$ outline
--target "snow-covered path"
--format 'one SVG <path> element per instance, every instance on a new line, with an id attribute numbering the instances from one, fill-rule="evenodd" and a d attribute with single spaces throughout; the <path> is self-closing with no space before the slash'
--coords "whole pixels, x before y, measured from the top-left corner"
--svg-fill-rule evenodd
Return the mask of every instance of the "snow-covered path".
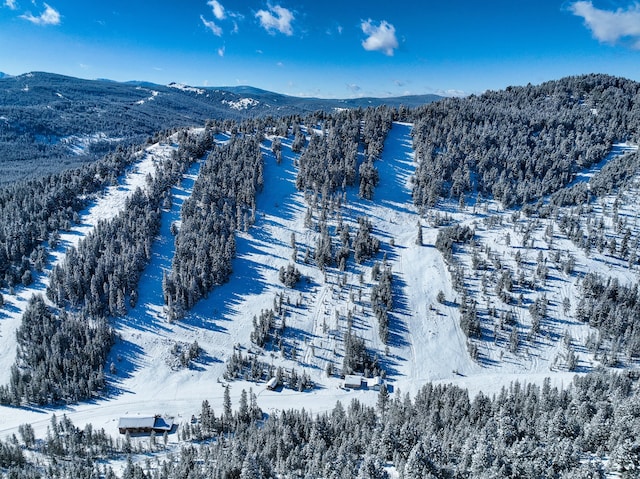
<path id="1" fill-rule="evenodd" d="M 128 197 L 138 188 L 146 189 L 147 185 L 146 180 L 147 175 L 155 175 L 155 162 L 168 157 L 177 148 L 176 144 L 163 143 L 152 145 L 139 153 L 140 158 L 119 181 L 117 185 L 108 187 L 103 194 L 83 211 L 79 215 L 80 219 L 79 223 L 72 226 L 69 231 L 61 232 L 59 243 L 55 249 L 48 251 L 49 257 L 49 263 L 43 272 L 34 276 L 34 283 L 28 287 L 16 286 L 15 295 L 11 295 L 6 291 L 2 291 L 6 304 L 0 312 L 0 384 L 7 384 L 10 379 L 10 367 L 15 363 L 16 347 L 15 333 L 20 325 L 22 316 L 32 295 L 37 294 L 44 294 L 49 283 L 49 274 L 54 266 L 64 260 L 66 250 L 70 247 L 75 247 L 95 226 L 101 220 L 108 220 L 118 215 L 122 210 Z"/>
<path id="2" fill-rule="evenodd" d="M 371 210 L 371 215 L 377 218 L 373 224 L 387 241 L 393 239 L 394 246 L 389 247 L 387 253 L 394 275 L 394 310 L 391 316 L 390 332 L 391 356 L 397 359 L 398 377 L 392 379 L 403 392 L 414 392 L 428 381 L 445 379 L 454 380 L 458 378 L 455 372 L 466 375 L 479 367 L 471 361 L 466 350 L 466 339 L 457 324 L 458 310 L 453 306 L 456 295 L 452 290 L 446 265 L 441 255 L 434 247 L 437 230 L 423 224 L 423 245 L 416 245 L 420 217 L 412 203 L 410 179 L 415 169 L 410 124 L 394 123 L 386 139 L 381 159 L 376 162 L 380 177 L 380 183 L 374 193 L 375 206 Z M 439 304 L 435 298 L 441 290 L 449 301 L 445 304 Z"/>
<path id="3" fill-rule="evenodd" d="M 638 145 L 632 145 L 628 143 L 614 143 L 608 155 L 599 162 L 588 169 L 582 171 L 577 174 L 576 177 L 567 187 L 571 187 L 579 183 L 584 183 L 589 182 L 596 172 L 600 171 L 604 166 L 612 160 L 628 152 L 638 151 Z"/>

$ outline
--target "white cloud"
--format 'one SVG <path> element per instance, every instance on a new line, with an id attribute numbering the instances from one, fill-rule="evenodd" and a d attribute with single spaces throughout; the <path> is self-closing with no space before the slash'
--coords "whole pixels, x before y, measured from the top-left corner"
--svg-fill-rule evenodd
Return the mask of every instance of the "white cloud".
<path id="1" fill-rule="evenodd" d="M 386 21 L 382 20 L 378 26 L 374 25 L 372 19 L 361 22 L 361 28 L 363 32 L 367 37 L 362 43 L 363 48 L 368 51 L 380 51 L 389 56 L 393 56 L 394 52 L 394 49 L 398 48 L 398 41 L 395 35 L 395 27 Z"/>
<path id="2" fill-rule="evenodd" d="M 207 5 L 211 7 L 215 20 L 211 21 L 207 20 L 202 14 L 200 17 L 204 25 L 212 31 L 217 36 L 223 36 L 223 30 L 219 23 L 230 22 L 232 23 L 231 33 L 239 33 L 238 21 L 243 21 L 244 17 L 241 13 L 228 10 L 217 0 L 208 0 Z"/>
<path id="3" fill-rule="evenodd" d="M 259 20 L 260 24 L 267 32 L 271 33 L 280 32 L 290 37 L 293 33 L 293 29 L 291 24 L 294 19 L 294 16 L 291 11 L 279 5 L 273 6 L 269 5 L 268 10 L 259 10 L 255 15 Z"/>
<path id="4" fill-rule="evenodd" d="M 218 36 L 222 36 L 222 28 L 218 26 L 215 22 L 206 20 L 202 14 L 200 17 L 202 22 L 205 26 L 206 27 L 211 30 L 214 35 Z"/>
<path id="5" fill-rule="evenodd" d="M 225 46 L 221 46 L 223 47 L 218 48 L 217 52 L 220 57 L 224 57 L 225 53 Z"/>
<path id="6" fill-rule="evenodd" d="M 594 7 L 592 1 L 577 1 L 570 6 L 569 10 L 575 15 L 583 18 L 587 27 L 591 30 L 595 38 L 602 42 L 614 44 L 619 40 L 625 38 L 629 38 L 633 40 L 635 48 L 640 48 L 640 4 L 635 3 L 626 9 L 619 8 L 615 11 L 604 10 Z"/>
<path id="7" fill-rule="evenodd" d="M 207 5 L 211 6 L 213 11 L 214 16 L 219 20 L 223 20 L 226 16 L 224 7 L 216 0 L 211 0 L 207 2 Z"/>
<path id="8" fill-rule="evenodd" d="M 469 95 L 469 93 L 463 90 L 455 89 L 448 89 L 444 90 L 441 90 L 435 93 L 442 96 L 459 97 L 464 97 Z"/>
<path id="9" fill-rule="evenodd" d="M 4 5 L 5 6 L 12 10 L 16 10 L 18 7 L 16 1 L 17 0 L 5 0 Z"/>
<path id="10" fill-rule="evenodd" d="M 61 17 L 58 11 L 57 11 L 46 3 L 44 3 L 45 10 L 39 16 L 35 16 L 28 12 L 20 17 L 31 22 L 37 25 L 59 25 L 61 22 Z"/>

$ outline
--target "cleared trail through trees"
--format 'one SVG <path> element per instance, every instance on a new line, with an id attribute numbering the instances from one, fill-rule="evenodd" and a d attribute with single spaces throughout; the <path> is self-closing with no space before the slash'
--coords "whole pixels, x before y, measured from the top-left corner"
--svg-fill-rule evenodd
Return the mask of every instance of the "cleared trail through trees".
<path id="1" fill-rule="evenodd" d="M 565 187 L 569 188 L 579 183 L 584 183 L 589 182 L 591 178 L 605 166 L 609 162 L 617 157 L 625 154 L 629 152 L 633 152 L 638 150 L 638 145 L 631 145 L 627 143 L 615 143 L 612 147 L 609 153 L 603 160 L 589 168 L 578 173 L 573 181 Z"/>
<path id="2" fill-rule="evenodd" d="M 128 326 L 138 329 L 149 329 L 162 328 L 159 321 L 164 321 L 162 284 L 163 272 L 171 271 L 171 264 L 175 249 L 174 237 L 172 233 L 172 228 L 176 228 L 180 221 L 180 212 L 184 200 L 190 196 L 192 190 L 200 169 L 202 161 L 195 161 L 185 173 L 180 184 L 173 186 L 171 191 L 172 199 L 171 209 L 162 213 L 160 230 L 158 236 L 153 244 L 151 258 L 140 279 L 138 286 L 138 300 L 136 308 L 132 309 L 122 321 Z"/>
<path id="3" fill-rule="evenodd" d="M 147 175 L 153 175 L 155 171 L 155 163 L 159 160 L 169 157 L 179 146 L 174 143 L 159 143 L 148 147 L 139 153 L 140 159 L 129 169 L 127 173 L 118 179 L 118 184 L 107 188 L 105 192 L 79 215 L 79 222 L 71 227 L 69 231 L 61 232 L 58 244 L 53 250 L 47 244 L 47 251 L 49 262 L 43 272 L 34 276 L 34 282 L 28 287 L 17 287 L 15 296 L 5 295 L 6 305 L 0 316 L 0 384 L 6 384 L 10 381 L 11 365 L 15 363 L 16 351 L 16 342 L 15 333 L 21 323 L 22 316 L 32 295 L 41 293 L 43 297 L 49 282 L 49 275 L 53 267 L 63 261 L 69 247 L 75 247 L 87 234 L 93 230 L 98 221 L 111 219 L 118 215 L 124 207 L 127 199 L 139 188 L 145 189 L 147 185 L 146 181 Z"/>
<path id="4" fill-rule="evenodd" d="M 444 281 L 449 275 L 442 257 L 433 246 L 437 232 L 436 228 L 423 227 L 423 246 L 415 245 L 418 232 L 417 222 L 420 218 L 411 198 L 412 189 L 410 180 L 415 171 L 414 156 L 411 137 L 412 125 L 405 123 L 394 123 L 386 139 L 380 161 L 375 162 L 380 174 L 380 182 L 375 192 L 374 201 L 384 206 L 378 214 L 385 221 L 373 222 L 375 226 L 395 242 L 388 255 L 391 262 L 395 283 L 401 286 L 394 286 L 394 309 L 390 318 L 390 336 L 391 354 L 409 361 L 401 361 L 398 367 L 401 374 L 398 384 L 403 391 L 408 391 L 425 380 L 451 377 L 453 370 L 466 374 L 478 368 L 468 357 L 464 336 L 459 329 L 455 307 L 438 304 L 436 298 L 438 291 L 442 290 L 449 301 L 455 298 L 450 281 Z M 435 312 L 429 308 L 433 305 Z"/>
<path id="5" fill-rule="evenodd" d="M 171 272 L 173 258 L 175 251 L 175 235 L 181 225 L 181 212 L 183 204 L 190 196 L 207 155 L 202 158 L 197 160 L 183 173 L 180 183 L 171 187 L 171 208 L 162 212 L 159 232 L 151 247 L 151 259 L 142 274 L 138 283 L 138 299 L 136 307 L 130 309 L 125 317 L 114 319 L 116 329 L 119 333 L 119 339 L 110 352 L 108 363 L 113 365 L 110 383 L 117 393 L 136 389 L 135 384 L 146 380 L 148 374 L 152 375 L 156 358 L 162 361 L 180 360 L 166 353 L 179 343 L 171 338 L 184 339 L 184 334 L 176 333 L 176 329 L 186 328 L 184 324 L 168 322 L 163 295 L 163 276 Z M 215 140 L 217 146 L 226 143 L 229 139 L 228 135 L 218 134 Z"/>

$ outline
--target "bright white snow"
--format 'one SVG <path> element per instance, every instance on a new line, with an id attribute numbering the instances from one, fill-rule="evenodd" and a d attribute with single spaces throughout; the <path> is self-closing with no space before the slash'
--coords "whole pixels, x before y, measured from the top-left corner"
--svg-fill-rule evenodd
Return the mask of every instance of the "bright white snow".
<path id="1" fill-rule="evenodd" d="M 110 137 L 102 132 L 86 135 L 73 135 L 61 138 L 59 141 L 68 147 L 71 152 L 76 155 L 80 155 L 84 154 L 89 146 L 96 143 L 103 142 L 116 143 L 122 141 L 123 138 L 119 137 Z"/>
<path id="2" fill-rule="evenodd" d="M 200 95 L 205 93 L 207 92 L 203 89 L 198 88 L 189 86 L 184 84 L 172 82 L 167 85 L 168 87 L 177 89 L 188 92 L 192 92 Z"/>
<path id="3" fill-rule="evenodd" d="M 245 110 L 250 107 L 257 106 L 260 102 L 256 100 L 251 98 L 242 98 L 235 101 L 226 100 L 222 100 L 222 103 L 227 105 L 231 108 L 237 110 Z"/>
<path id="4" fill-rule="evenodd" d="M 414 393 L 427 382 L 455 383 L 474 392 L 494 393 L 514 380 L 538 383 L 550 375 L 554 385 L 568 384 L 573 375 L 561 368 L 562 342 L 544 337 L 537 346 L 512 354 L 488 341 L 478 343 L 482 360 L 474 363 L 467 353 L 467 339 L 459 327 L 458 293 L 453 290 L 448 266 L 433 245 L 438 231 L 423 219 L 423 245 L 415 245 L 419 217 L 412 203 L 410 179 L 415 170 L 411 141 L 411 124 L 394 123 L 386 141 L 382 157 L 376 164 L 381 177 L 372 202 L 358 198 L 356 190 L 348 190 L 341 212 L 355 234 L 357 216 L 370 217 L 394 276 L 395 306 L 391 316 L 389 348 L 378 339 L 377 325 L 368 305 L 372 261 L 356 266 L 351 258 L 344 286 L 342 273 L 330 268 L 325 277 L 313 264 L 303 264 L 304 245 L 314 245 L 316 233 L 305 226 L 306 204 L 302 193 L 295 189 L 296 155 L 290 151 L 291 139 L 282 139 L 283 162 L 278 166 L 271 151 L 272 136 L 263 141 L 265 191 L 258 195 L 256 223 L 250 230 L 237 235 L 237 257 L 233 263 L 233 275 L 229 282 L 214 289 L 183 321 L 168 323 L 164 311 L 161 285 L 162 273 L 170 269 L 174 248 L 171 224 L 180 225 L 180 206 L 190 193 L 201 166 L 196 162 L 173 190 L 172 210 L 163 212 L 161 232 L 153 246 L 152 259 L 141 278 L 138 306 L 114 325 L 120 336 L 110 356 L 117 372 L 109 378 L 110 390 L 107 398 L 62 408 L 19 410 L 0 408 L 0 437 L 17 431 L 18 425 L 29 421 L 42 437 L 52 413 L 68 415 L 79 427 L 88 422 L 116 436 L 119 416 L 163 414 L 185 423 L 206 398 L 218 412 L 222 405 L 225 364 L 237 344 L 249 349 L 253 315 L 272 307 L 275 295 L 282 292 L 287 299 L 287 324 L 298 350 L 299 361 L 319 387 L 309 392 L 268 391 L 265 384 L 231 382 L 231 397 L 236 405 L 241 389 L 253 388 L 264 411 L 303 407 L 314 412 L 329 410 L 338 399 L 345 403 L 355 397 L 364 402 L 375 403 L 376 392 L 342 390 L 339 377 L 328 378 L 324 369 L 330 361 L 339 369 L 343 334 L 348 310 L 356 311 L 355 329 L 367 341 L 367 347 L 378 354 L 395 391 Z M 81 215 L 81 224 L 62 236 L 62 246 L 53 252 L 54 264 L 62 259 L 66 245 L 76 244 L 100 219 L 109 219 L 120 211 L 127 196 L 153 171 L 153 159 L 169 156 L 176 145 L 155 145 L 147 149 L 134 170 Z M 508 222 L 512 212 L 502 212 L 498 205 L 488 202 L 459 211 L 455 205 L 445 206 L 458 220 L 475 227 L 479 243 L 489 245 L 504 262 L 514 269 L 513 251 L 505 243 L 505 234 L 510 231 L 513 245 L 522 238 Z M 0 364 L 4 365 L 0 378 L 6 384 L 15 353 L 14 333 L 29 295 L 46 287 L 46 278 L 40 276 L 32 288 L 18 290 L 17 296 L 4 295 L 11 305 L 0 313 Z M 577 271 L 623 271 L 614 261 L 599 263 L 595 257 L 587 257 L 556 230 L 554 241 L 561 250 L 574 252 Z M 198 342 L 204 353 L 192 368 L 175 370 L 168 360 L 173 344 Z M 287 289 L 278 282 L 278 270 L 292 261 L 291 236 L 293 232 L 300 247 L 296 264 L 305 278 L 296 289 Z M 553 308 L 557 308 L 564 296 L 576 297 L 575 279 L 569 276 L 546 284 Z M 577 343 L 583 342 L 590 329 L 568 316 L 557 313 L 564 323 L 551 326 L 555 335 L 569 330 Z M 263 361 L 287 367 L 303 367 L 273 351 L 261 356 Z M 504 225 L 486 226 L 480 219 L 500 215 Z M 534 242 L 541 247 L 545 224 L 532 234 Z M 581 349 L 581 366 L 585 371 L 592 359 Z M 480 288 L 480 276 L 470 276 L 469 287 Z M 441 305 L 435 298 L 441 290 L 448 301 Z M 467 265 L 470 256 L 466 252 L 456 259 Z M 530 323 L 524 312 L 521 319 L 524 328 Z M 177 445 L 177 435 L 170 436 L 170 443 Z M 638 277 L 634 270 L 628 279 Z"/>

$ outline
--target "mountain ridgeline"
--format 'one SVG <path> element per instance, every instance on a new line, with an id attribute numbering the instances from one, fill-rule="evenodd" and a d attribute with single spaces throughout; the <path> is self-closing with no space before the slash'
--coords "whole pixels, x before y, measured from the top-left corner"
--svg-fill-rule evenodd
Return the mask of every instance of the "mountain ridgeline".
<path id="1" fill-rule="evenodd" d="M 244 119 L 270 116 L 303 115 L 318 110 L 331 111 L 337 108 L 356 108 L 382 105 L 412 107 L 439 99 L 438 95 L 421 95 L 384 99 L 368 98 L 337 100 L 292 97 L 249 87 L 207 87 L 199 88 L 173 83 L 166 86 L 143 82 L 120 83 L 107 80 L 85 80 L 48 73 L 36 72 L 13 77 L 0 77 L 0 184 L 55 172 L 98 159 L 119 146 L 126 146 L 143 142 L 158 131 L 204 123 L 208 119 L 240 121 Z"/>
<path id="2" fill-rule="evenodd" d="M 96 105 L 72 79 L 46 76 L 47 89 L 34 83 L 42 74 L 0 80 L 14 82 L 23 94 L 61 91 L 53 111 L 68 109 L 67 120 L 54 132 L 50 126 L 59 116 L 40 119 L 38 137 L 31 134 L 40 103 L 25 101 L 0 112 L 0 132 L 6 142 L 29 156 L 44 135 L 52 149 L 64 144 L 59 138 L 102 131 L 111 139 L 139 120 L 140 131 L 157 128 L 147 146 L 120 145 L 95 161 L 36 179 L 15 181 L 0 188 L 0 289 L 9 297 L 50 269 L 48 286 L 30 301 L 17 334 L 18 352 L 9 384 L 0 387 L 0 401 L 14 406 L 60 404 L 109 395 L 109 376 L 105 362 L 118 333 L 119 320 L 138 307 L 138 282 L 150 260 L 162 218 L 175 200 L 173 188 L 197 161 L 201 165 L 190 196 L 181 205 L 181 220 L 170 227 L 176 253 L 162 279 L 163 315 L 171 323 L 182 321 L 197 304 L 233 277 L 238 239 L 261 227 L 260 196 L 269 194 L 265 171 L 283 166 L 283 149 L 288 149 L 291 188 L 300 199 L 295 208 L 284 204 L 282 215 L 300 214 L 300 234 L 291 233 L 289 257 L 279 257 L 281 290 L 253 320 L 253 331 L 246 331 L 246 344 L 234 345 L 225 380 L 259 381 L 277 377 L 283 386 L 300 391 L 316 387 L 308 374 L 310 357 L 302 357 L 304 332 L 289 324 L 291 310 L 304 310 L 323 280 L 346 306 L 318 328 L 335 342 L 325 370 L 327 378 L 352 374 L 393 379 L 395 362 L 388 349 L 401 350 L 405 331 L 394 322 L 406 304 L 404 279 L 394 271 L 396 238 L 382 235 L 376 217 L 367 216 L 382 193 L 381 162 L 386 139 L 395 123 L 412 124 L 413 173 L 406 179 L 412 202 L 401 207 L 416 225 L 413 247 L 423 248 L 423 224 L 435 230 L 432 250 L 449 270 L 439 282 L 451 284 L 452 298 L 440 291 L 431 312 L 443 305 L 456 310 L 457 325 L 471 362 L 485 368 L 498 361 L 528 361 L 543 346 L 557 351 L 552 368 L 579 371 L 579 353 L 591 361 L 584 371 L 605 367 L 636 368 L 640 355 L 637 272 L 640 261 L 640 227 L 629 211 L 640 165 L 637 151 L 613 156 L 615 144 L 636 145 L 640 142 L 640 83 L 604 75 L 589 75 L 418 105 L 386 105 L 340 109 L 309 100 L 305 105 L 266 92 L 87 82 L 85 86 L 121 95 L 121 105 Z M 314 417 L 303 411 L 283 411 L 265 419 L 244 396 L 237 418 L 226 408 L 219 421 L 204 403 L 201 423 L 184 428 L 183 440 L 198 443 L 227 435 L 197 449 L 190 446 L 153 473 L 128 462 L 123 477 L 193 477 L 336 477 L 387 478 L 391 467 L 402 477 L 602 477 L 606 466 L 624 474 L 639 469 L 638 384 L 636 372 L 597 371 L 563 389 L 513 386 L 492 399 L 481 394 L 473 399 L 458 387 L 426 385 L 415 397 L 389 397 L 384 386 L 375 409 L 357 402 Z M 131 194 L 119 215 L 101 222 L 53 267 L 48 262 L 61 232 L 72 230 L 90 201 L 133 169 L 150 142 L 177 145 L 172 157 L 156 163 L 144 186 Z M 578 253 L 584 265 L 593 258 L 624 274 L 631 284 L 576 268 Z M 592 330 L 580 345 L 562 327 L 569 317 Z M 21 453 L 0 442 L 0 466 L 10 469 Z M 19 127 L 5 119 L 32 108 L 34 113 Z M 275 353 L 304 372 L 273 366 Z M 116 458 L 131 452 L 130 445 L 118 444 L 109 452 Z M 374 320 L 376 340 L 364 337 L 364 322 Z M 53 464 L 59 477 L 71 477 L 73 466 Z M 79 468 L 90 469 L 99 458 L 88 453 Z M 63 438 L 83 435 L 70 424 Z M 35 465 L 21 477 L 38 477 Z M 316 282 L 299 272 L 317 271 Z M 51 159 L 63 153 L 41 148 Z M 205 128 L 179 128 L 199 121 Z M 86 118 L 86 131 L 73 124 Z M 73 117 L 82 105 L 86 116 Z"/>

